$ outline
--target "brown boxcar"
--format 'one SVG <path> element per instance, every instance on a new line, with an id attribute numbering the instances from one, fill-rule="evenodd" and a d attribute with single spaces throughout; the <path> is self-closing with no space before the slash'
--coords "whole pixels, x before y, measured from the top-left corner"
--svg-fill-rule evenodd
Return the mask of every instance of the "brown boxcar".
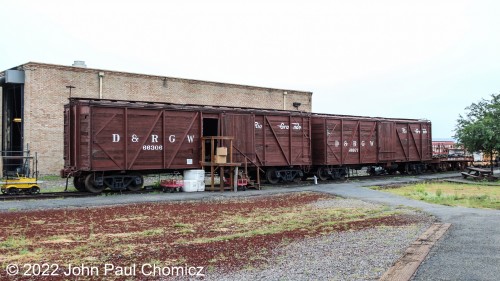
<path id="1" fill-rule="evenodd" d="M 369 172 L 376 173 L 375 167 L 380 167 L 384 170 L 390 172 L 399 171 L 403 173 L 410 172 L 419 172 L 425 170 L 424 162 L 432 160 L 431 139 L 431 123 L 425 120 L 405 119 L 376 118 L 334 115 L 323 115 L 317 114 L 312 117 L 312 127 L 313 171 L 320 179 L 333 178 L 341 178 L 345 176 L 348 168 L 360 168 L 364 166 L 370 167 Z"/>
<path id="2" fill-rule="evenodd" d="M 246 162 L 251 168 L 264 170 L 269 181 L 275 182 L 281 179 L 292 180 L 302 175 L 303 166 L 311 166 L 310 114 L 296 112 L 168 104 L 81 99 L 73 98 L 65 108 L 64 156 L 65 166 L 62 176 L 73 176 L 76 189 L 98 192 L 107 187 L 114 189 L 139 189 L 142 185 L 142 174 L 175 170 L 202 169 L 201 162 L 206 162 L 209 155 L 201 155 L 202 137 L 219 136 L 233 136 L 233 162 Z"/>
<path id="3" fill-rule="evenodd" d="M 312 164 L 311 153 L 311 147 L 310 118 L 309 114 L 304 114 L 297 112 L 285 112 L 285 115 L 256 114 L 255 119 L 255 149 L 257 161 L 260 165 L 266 167 L 266 178 L 268 182 L 275 183 L 280 180 L 291 181 L 298 179 L 304 175 L 302 171 Z"/>
<path id="4" fill-rule="evenodd" d="M 386 119 L 379 122 L 379 131 L 389 131 L 388 138 L 386 139 L 381 138 L 380 153 L 380 161 L 388 165 L 396 163 L 407 163 L 404 165 L 398 165 L 399 172 L 421 172 L 423 166 L 418 165 L 432 160 L 432 147 L 431 122 L 426 120 L 418 120 L 404 119 L 396 120 Z"/>

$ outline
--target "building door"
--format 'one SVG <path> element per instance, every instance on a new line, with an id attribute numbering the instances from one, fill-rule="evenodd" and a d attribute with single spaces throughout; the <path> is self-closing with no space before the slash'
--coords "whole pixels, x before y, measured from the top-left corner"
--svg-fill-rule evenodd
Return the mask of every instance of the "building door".
<path id="1" fill-rule="evenodd" d="M 12 173 L 23 164 L 23 160 L 10 158 L 12 156 L 23 156 L 23 129 L 24 117 L 23 112 L 24 108 L 23 104 L 24 84 L 8 84 L 3 85 L 2 110 L 2 156 L 11 156 L 9 157 L 3 157 L 3 173 Z"/>

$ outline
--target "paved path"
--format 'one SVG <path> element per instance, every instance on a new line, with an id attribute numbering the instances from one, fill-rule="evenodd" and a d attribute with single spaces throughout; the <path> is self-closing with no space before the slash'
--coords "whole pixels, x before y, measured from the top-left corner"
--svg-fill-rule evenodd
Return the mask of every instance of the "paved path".
<path id="1" fill-rule="evenodd" d="M 120 196 L 100 196 L 96 197 L 10 202 L 1 202 L 0 211 L 29 210 L 51 208 L 84 207 L 133 203 L 196 200 L 215 200 L 222 198 L 280 193 L 292 191 L 319 191 L 343 196 L 392 205 L 404 205 L 419 208 L 436 216 L 441 222 L 452 223 L 452 227 L 431 251 L 427 260 L 421 265 L 413 280 L 500 280 L 500 211 L 441 206 L 408 199 L 395 195 L 369 189 L 364 186 L 414 182 L 450 176 L 450 174 L 441 174 L 412 177 L 401 177 L 386 179 L 340 183 L 300 187 L 280 188 L 270 188 L 265 190 L 241 192 L 214 192 L 136 195 Z"/>
<path id="2" fill-rule="evenodd" d="M 440 221 L 453 224 L 450 229 L 431 251 L 426 261 L 421 265 L 413 279 L 416 280 L 500 280 L 500 210 L 486 210 L 436 205 L 404 198 L 399 196 L 377 191 L 362 187 L 365 184 L 350 184 L 348 185 L 337 185 L 321 186 L 318 190 L 342 196 L 393 205 L 404 205 L 419 208 L 436 216 Z"/>

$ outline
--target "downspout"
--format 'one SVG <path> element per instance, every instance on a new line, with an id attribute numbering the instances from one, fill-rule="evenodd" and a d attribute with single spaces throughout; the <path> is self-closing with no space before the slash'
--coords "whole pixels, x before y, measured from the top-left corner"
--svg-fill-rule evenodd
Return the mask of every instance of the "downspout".
<path id="1" fill-rule="evenodd" d="M 287 93 L 285 90 L 283 93 L 283 110 L 286 110 L 286 97 Z"/>
<path id="2" fill-rule="evenodd" d="M 103 82 L 104 72 L 99 72 L 98 77 L 99 75 L 99 99 L 102 99 L 103 97 L 102 89 L 103 87 Z"/>

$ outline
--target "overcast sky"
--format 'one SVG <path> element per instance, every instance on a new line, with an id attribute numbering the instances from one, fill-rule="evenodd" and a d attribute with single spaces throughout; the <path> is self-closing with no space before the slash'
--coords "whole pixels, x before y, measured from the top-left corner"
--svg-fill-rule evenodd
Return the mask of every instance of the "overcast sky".
<path id="1" fill-rule="evenodd" d="M 424 118 L 433 121 L 433 138 L 451 138 L 456 120 L 467 106 L 500 91 L 500 1 L 477 0 L 417 1 L 389 0 L 365 1 L 348 0 L 316 1 L 312 0 L 296 1 L 241 1 L 237 0 L 219 1 L 127 1 L 88 0 L 84 1 L 18 0 L 3 2 L 0 7 L 1 30 L 0 37 L 0 71 L 31 61 L 55 64 L 70 65 L 76 60 L 84 60 L 88 67 L 120 71 L 313 92 L 313 112 L 371 116 L 410 118 Z"/>

